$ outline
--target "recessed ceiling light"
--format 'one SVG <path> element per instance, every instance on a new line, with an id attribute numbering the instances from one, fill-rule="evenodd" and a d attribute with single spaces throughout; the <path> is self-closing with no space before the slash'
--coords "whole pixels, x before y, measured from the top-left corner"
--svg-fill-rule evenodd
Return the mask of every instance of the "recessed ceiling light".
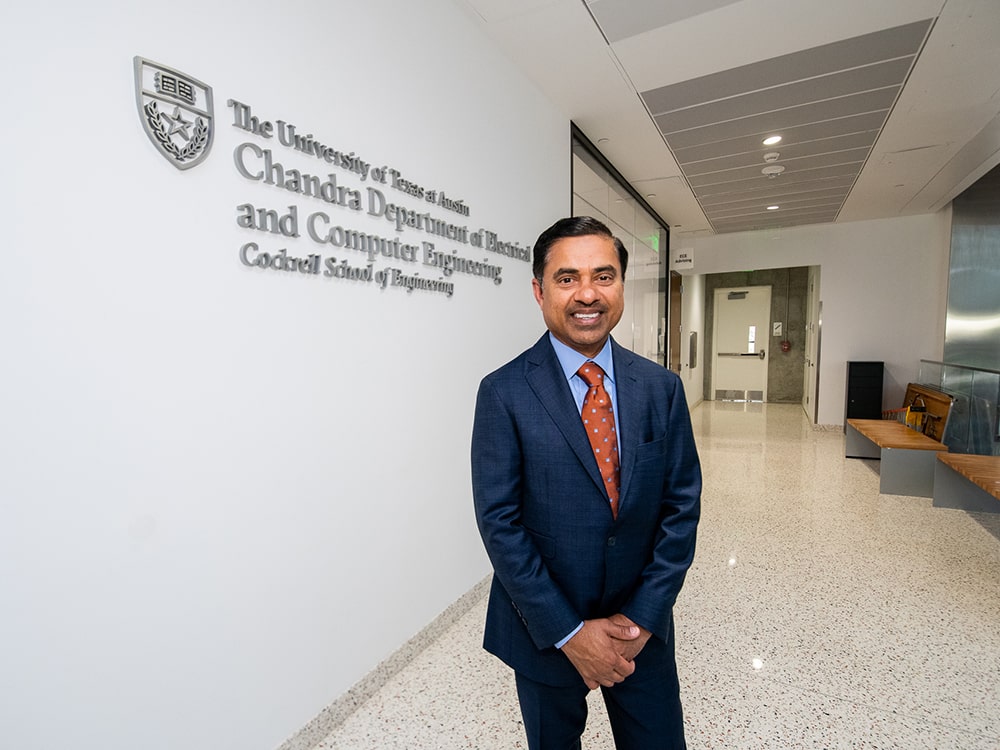
<path id="1" fill-rule="evenodd" d="M 772 164 L 762 168 L 761 173 L 769 177 L 769 178 L 773 178 L 779 175 L 785 171 L 785 166 L 776 164 Z"/>
<path id="2" fill-rule="evenodd" d="M 599 138 L 597 142 L 598 144 L 602 144 L 606 143 L 610 141 L 610 139 L 605 137 L 606 138 Z"/>
<path id="3" fill-rule="evenodd" d="M 651 199 L 655 198 L 656 196 L 656 194 L 654 193 L 650 193 L 646 195 L 646 198 Z"/>
<path id="4" fill-rule="evenodd" d="M 778 135 L 773 135 L 766 138 L 762 141 L 763 145 L 770 146 L 778 143 L 782 140 L 782 136 Z"/>
<path id="5" fill-rule="evenodd" d="M 781 207 L 778 205 L 771 205 L 766 207 L 769 211 L 777 210 Z"/>

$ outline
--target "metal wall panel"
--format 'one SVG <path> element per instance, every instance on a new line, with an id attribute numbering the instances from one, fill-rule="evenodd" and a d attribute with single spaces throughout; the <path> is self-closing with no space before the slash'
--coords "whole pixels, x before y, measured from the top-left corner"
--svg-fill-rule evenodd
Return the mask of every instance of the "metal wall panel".
<path id="1" fill-rule="evenodd" d="M 1000 370 L 1000 167 L 994 169 L 954 200 L 947 317 L 944 350 L 944 361 L 965 365 Z"/>

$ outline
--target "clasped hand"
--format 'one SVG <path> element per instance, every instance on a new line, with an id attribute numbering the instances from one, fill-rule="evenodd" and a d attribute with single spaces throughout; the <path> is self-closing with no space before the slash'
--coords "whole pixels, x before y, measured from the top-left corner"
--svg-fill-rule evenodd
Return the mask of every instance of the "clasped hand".
<path id="1" fill-rule="evenodd" d="M 645 645 L 651 634 L 622 614 L 616 614 L 611 617 L 585 621 L 580 631 L 563 646 L 562 650 L 580 674 L 588 688 L 592 690 L 599 686 L 610 687 L 622 681 L 635 671 L 634 659 Z"/>

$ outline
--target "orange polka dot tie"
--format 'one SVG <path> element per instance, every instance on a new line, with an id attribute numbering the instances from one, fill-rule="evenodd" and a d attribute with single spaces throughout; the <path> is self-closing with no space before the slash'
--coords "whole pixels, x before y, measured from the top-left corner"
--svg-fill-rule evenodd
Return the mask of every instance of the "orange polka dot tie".
<path id="1" fill-rule="evenodd" d="M 593 362 L 585 362 L 576 373 L 588 384 L 589 388 L 584 400 L 581 416 L 598 464 L 610 502 L 613 517 L 617 518 L 619 499 L 620 466 L 615 422 L 611 400 L 604 386 L 605 373 L 602 368 Z"/>

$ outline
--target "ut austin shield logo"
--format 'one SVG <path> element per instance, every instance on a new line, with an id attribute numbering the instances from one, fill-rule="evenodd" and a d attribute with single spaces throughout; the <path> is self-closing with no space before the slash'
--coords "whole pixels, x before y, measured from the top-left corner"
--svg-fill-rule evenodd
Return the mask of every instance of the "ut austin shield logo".
<path id="1" fill-rule="evenodd" d="M 213 141 L 214 129 L 212 88 L 186 74 L 137 56 L 134 59 L 136 101 L 144 130 L 158 151 L 178 169 L 185 170 L 200 164 L 207 157 Z"/>

